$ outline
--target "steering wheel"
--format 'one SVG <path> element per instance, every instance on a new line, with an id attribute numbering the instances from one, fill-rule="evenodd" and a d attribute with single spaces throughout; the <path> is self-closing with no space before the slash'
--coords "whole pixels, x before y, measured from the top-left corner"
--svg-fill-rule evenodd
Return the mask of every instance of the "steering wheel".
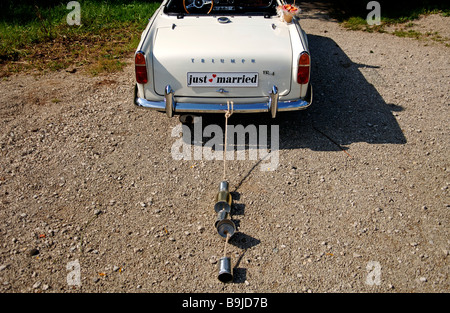
<path id="1" fill-rule="evenodd" d="M 213 7 L 213 0 L 183 0 L 183 5 L 185 10 L 188 14 L 192 13 L 188 11 L 191 9 L 203 9 L 204 7 L 207 8 L 207 7 L 210 3 L 210 7 L 207 13 L 208 14 L 210 13 Z M 188 3 L 186 6 L 186 2 Z"/>

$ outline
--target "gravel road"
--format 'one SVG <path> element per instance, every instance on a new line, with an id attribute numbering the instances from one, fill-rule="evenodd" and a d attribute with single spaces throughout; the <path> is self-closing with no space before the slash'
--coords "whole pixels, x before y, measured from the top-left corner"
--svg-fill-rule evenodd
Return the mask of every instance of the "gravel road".
<path id="1" fill-rule="evenodd" d="M 223 163 L 219 160 L 174 160 L 172 149 L 180 139 L 177 132 L 180 125 L 178 118 L 168 119 L 165 114 L 134 107 L 132 102 L 134 81 L 132 59 L 123 72 L 95 77 L 86 76 L 80 68 L 75 74 L 64 71 L 39 76 L 17 75 L 0 82 L 0 167 L 0 292 L 274 292 L 428 292 L 449 293 L 450 208 L 449 193 L 449 131 L 450 49 L 439 42 L 396 37 L 390 34 L 347 31 L 322 10 L 306 10 L 301 23 L 308 34 L 313 63 L 314 104 L 306 111 L 279 115 L 274 121 L 267 115 L 231 115 L 230 125 L 279 125 L 278 163 L 269 171 L 262 171 L 260 166 L 270 160 L 250 159 L 251 144 L 244 160 L 229 160 L 227 173 L 233 197 L 232 217 L 239 228 L 227 247 L 234 272 L 234 283 L 224 284 L 217 280 L 218 260 L 223 254 L 224 241 L 215 232 L 214 198 L 222 179 Z M 202 126 L 224 124 L 224 116 L 202 118 Z M 442 20 L 446 29 L 450 29 L 448 17 Z M 202 147 L 197 140 L 190 148 Z M 276 138 L 274 130 L 268 139 Z"/>

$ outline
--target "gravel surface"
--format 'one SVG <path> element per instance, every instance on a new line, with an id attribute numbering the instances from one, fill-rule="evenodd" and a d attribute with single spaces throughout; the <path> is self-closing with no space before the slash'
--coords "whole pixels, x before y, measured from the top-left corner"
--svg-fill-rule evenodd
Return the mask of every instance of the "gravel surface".
<path id="1" fill-rule="evenodd" d="M 397 37 L 389 34 L 347 31 L 320 10 L 306 10 L 301 24 L 308 33 L 313 62 L 314 105 L 306 111 L 279 115 L 274 121 L 268 115 L 233 115 L 229 122 L 236 125 L 279 125 L 278 166 L 263 172 L 259 166 L 269 160 L 251 160 L 247 150 L 245 160 L 228 160 L 228 178 L 233 197 L 232 217 L 239 228 L 227 247 L 234 272 L 234 283 L 224 284 L 217 280 L 218 260 L 223 253 L 224 241 L 215 232 L 214 198 L 222 179 L 223 163 L 219 160 L 174 160 L 171 150 L 178 139 L 179 118 L 168 119 L 165 114 L 134 107 L 132 102 L 134 81 L 132 60 L 124 72 L 91 78 L 79 69 L 75 74 L 63 71 L 42 76 L 20 75 L 1 81 L 0 114 L 0 167 L 0 292 L 402 292 L 449 292 L 449 206 L 449 129 L 450 49 L 441 43 Z M 224 125 L 224 116 L 202 118 L 203 128 L 210 124 Z"/>

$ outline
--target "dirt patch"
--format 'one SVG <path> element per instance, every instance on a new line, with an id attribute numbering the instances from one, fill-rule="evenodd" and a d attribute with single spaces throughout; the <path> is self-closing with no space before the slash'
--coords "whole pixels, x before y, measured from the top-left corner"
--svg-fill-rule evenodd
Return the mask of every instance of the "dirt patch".
<path id="1" fill-rule="evenodd" d="M 177 118 L 168 119 L 165 114 L 136 108 L 133 103 L 133 65 L 128 65 L 120 72 L 92 77 L 78 70 L 72 74 L 63 70 L 39 76 L 14 75 L 0 81 L 0 94 L 0 292 L 281 292 L 446 292 L 450 291 L 448 257 L 450 249 L 449 184 L 449 49 L 441 45 L 424 46 L 422 42 L 388 34 L 347 31 L 320 11 L 309 10 L 300 21 L 307 34 L 312 57 L 312 81 L 314 88 L 314 104 L 307 111 L 279 115 L 274 121 L 267 115 L 232 115 L 230 125 L 279 126 L 279 162 L 273 171 L 262 171 L 260 165 L 269 160 L 250 159 L 248 150 L 244 160 L 229 161 L 229 180 L 233 198 L 232 216 L 239 228 L 229 245 L 234 281 L 225 285 L 217 280 L 218 260 L 223 252 L 223 242 L 214 229 L 214 199 L 222 173 L 222 161 L 193 158 L 194 153 L 209 137 L 189 142 L 192 159 L 175 159 L 172 153 L 180 123 Z M 202 118 L 201 130 L 210 125 L 224 125 L 224 116 Z M 80 276 L 68 276 L 76 270 Z"/>
<path id="2" fill-rule="evenodd" d="M 396 34 L 403 37 L 411 37 L 428 42 L 440 43 L 448 46 L 450 43 L 450 17 L 446 17 L 439 14 L 431 14 L 427 15 L 423 15 L 418 19 L 413 21 L 390 26 L 386 27 L 385 30 L 390 33 Z"/>
<path id="3" fill-rule="evenodd" d="M 439 14 L 430 14 L 432 15 L 421 16 L 418 20 L 413 22 L 414 26 L 412 27 L 423 33 L 436 33 L 445 38 L 450 39 L 450 17 L 445 17 Z"/>

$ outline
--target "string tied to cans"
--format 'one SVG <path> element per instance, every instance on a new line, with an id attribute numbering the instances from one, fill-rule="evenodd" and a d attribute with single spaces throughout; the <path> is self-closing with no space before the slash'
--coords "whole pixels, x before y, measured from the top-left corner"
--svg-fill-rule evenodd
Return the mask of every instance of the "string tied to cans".
<path id="1" fill-rule="evenodd" d="M 227 101 L 227 110 L 225 113 L 225 129 L 223 167 L 223 179 L 219 185 L 219 191 L 216 196 L 216 202 L 214 208 L 217 215 L 215 226 L 219 235 L 225 239 L 225 244 L 223 257 L 219 261 L 219 272 L 218 279 L 224 283 L 233 281 L 233 277 L 231 269 L 231 258 L 227 256 L 227 247 L 229 239 L 232 237 L 236 230 L 235 223 L 231 220 L 230 216 L 232 201 L 232 197 L 229 191 L 229 187 L 226 175 L 227 171 L 226 157 L 227 153 L 227 137 L 228 119 L 233 113 L 233 102 Z M 231 105 L 231 111 L 230 108 L 230 103 Z"/>
<path id="2" fill-rule="evenodd" d="M 223 166 L 224 164 L 223 175 L 223 180 L 226 181 L 226 165 L 227 145 L 227 136 L 228 122 L 228 118 L 233 114 L 234 106 L 233 101 L 227 101 L 227 110 L 225 114 L 225 129 L 224 148 L 224 155 L 223 162 L 224 160 Z M 230 102 L 231 104 L 231 112 L 230 109 Z"/>

